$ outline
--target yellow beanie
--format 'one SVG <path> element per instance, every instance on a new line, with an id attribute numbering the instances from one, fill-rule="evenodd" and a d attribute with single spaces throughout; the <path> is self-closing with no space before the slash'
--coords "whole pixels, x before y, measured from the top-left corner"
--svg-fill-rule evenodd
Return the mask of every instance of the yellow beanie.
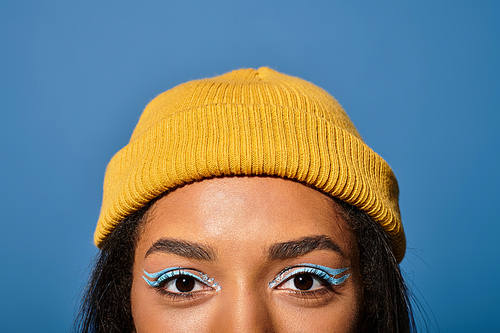
<path id="1" fill-rule="evenodd" d="M 216 176 L 250 175 L 263 176 L 269 175 L 292 179 L 306 183 L 365 211 L 394 238 L 393 252 L 399 263 L 404 258 L 406 243 L 398 203 L 398 185 L 392 170 L 384 160 L 367 146 L 338 102 L 324 90 L 304 80 L 279 73 L 266 67 L 257 69 L 240 69 L 217 77 L 187 82 L 161 94 L 151 101 L 145 109 L 128 144 L 113 157 L 106 169 L 102 207 L 94 237 L 95 244 L 99 247 L 119 222 L 165 191 L 190 182 Z"/>

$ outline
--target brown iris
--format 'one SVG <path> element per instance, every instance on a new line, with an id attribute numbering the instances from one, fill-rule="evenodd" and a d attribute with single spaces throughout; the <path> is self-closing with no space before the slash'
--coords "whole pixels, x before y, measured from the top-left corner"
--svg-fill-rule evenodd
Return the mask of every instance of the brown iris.
<path id="1" fill-rule="evenodd" d="M 312 286 L 314 281 L 311 275 L 302 274 L 298 274 L 300 275 L 295 276 L 294 280 L 294 284 L 297 289 L 302 290 L 309 290 Z"/>
<path id="2" fill-rule="evenodd" d="M 185 276 L 181 276 L 176 279 L 176 283 L 175 284 L 177 289 L 181 292 L 189 292 L 193 290 L 195 285 L 195 280 L 191 277 Z"/>

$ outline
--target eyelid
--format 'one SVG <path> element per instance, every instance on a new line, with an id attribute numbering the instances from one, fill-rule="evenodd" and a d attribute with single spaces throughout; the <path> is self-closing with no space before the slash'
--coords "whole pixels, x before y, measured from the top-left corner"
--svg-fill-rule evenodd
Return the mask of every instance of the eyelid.
<path id="1" fill-rule="evenodd" d="M 197 270 L 180 267 L 171 267 L 158 272 L 153 273 L 149 273 L 144 270 L 143 271 L 146 276 L 143 275 L 143 278 L 151 287 L 158 288 L 162 285 L 163 282 L 176 277 L 183 276 L 189 276 L 197 280 L 197 281 L 215 289 L 215 291 L 220 291 L 220 286 L 214 279 L 209 277 L 205 274 Z M 150 281 L 147 277 L 154 279 L 154 281 Z"/>
<path id="2" fill-rule="evenodd" d="M 269 282 L 269 288 L 274 288 L 278 286 L 284 282 L 292 277 L 297 275 L 306 273 L 315 275 L 331 285 L 339 285 L 343 283 L 351 274 L 347 274 L 339 278 L 334 277 L 344 272 L 350 267 L 338 269 L 334 269 L 324 266 L 306 263 L 288 267 L 281 271 L 276 277 L 273 281 Z"/>

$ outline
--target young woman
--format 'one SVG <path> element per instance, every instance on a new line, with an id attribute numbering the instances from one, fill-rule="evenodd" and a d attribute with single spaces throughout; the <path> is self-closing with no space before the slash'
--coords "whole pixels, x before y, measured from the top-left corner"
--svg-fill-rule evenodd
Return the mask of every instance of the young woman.
<path id="1" fill-rule="evenodd" d="M 128 144 L 113 157 L 106 171 L 102 209 L 95 234 L 95 243 L 100 249 L 74 328 L 82 332 L 414 332 L 409 296 L 399 269 L 406 245 L 398 204 L 398 184 L 388 164 L 365 144 L 341 106 L 325 91 L 309 82 L 264 68 L 237 70 L 218 77 L 188 82 L 159 95 L 146 107 Z"/>

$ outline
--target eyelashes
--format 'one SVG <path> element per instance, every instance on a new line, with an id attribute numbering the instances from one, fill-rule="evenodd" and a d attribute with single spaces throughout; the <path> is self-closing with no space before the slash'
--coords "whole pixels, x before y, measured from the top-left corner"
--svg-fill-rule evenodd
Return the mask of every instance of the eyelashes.
<path id="1" fill-rule="evenodd" d="M 269 284 L 269 289 L 285 289 L 301 291 L 314 291 L 324 286 L 329 287 L 337 286 L 343 283 L 351 274 L 346 274 L 340 277 L 336 277 L 350 268 L 334 269 L 319 265 L 304 263 L 297 265 L 288 267 L 281 271 Z M 172 267 L 153 273 L 144 272 L 143 278 L 148 285 L 152 287 L 163 291 L 170 294 L 182 294 L 186 295 L 197 291 L 206 290 L 220 291 L 221 287 L 214 279 L 203 273 L 197 270 L 180 267 Z"/>
<path id="2" fill-rule="evenodd" d="M 165 292 L 166 293 L 176 295 L 190 295 L 197 291 L 208 290 L 218 291 L 221 289 L 220 285 L 207 275 L 197 270 L 178 267 L 171 267 L 155 273 L 149 273 L 144 271 L 143 279 L 152 287 Z M 175 290 L 168 290 L 170 289 L 177 289 Z M 152 281 L 147 278 L 153 279 Z"/>
<path id="3" fill-rule="evenodd" d="M 287 289 L 303 291 L 316 290 L 323 286 L 331 287 L 340 285 L 351 275 L 350 273 L 337 278 L 336 276 L 348 270 L 349 268 L 334 269 L 319 265 L 304 263 L 295 266 L 287 267 L 279 273 L 273 281 L 269 282 L 269 288 L 274 289 Z"/>

